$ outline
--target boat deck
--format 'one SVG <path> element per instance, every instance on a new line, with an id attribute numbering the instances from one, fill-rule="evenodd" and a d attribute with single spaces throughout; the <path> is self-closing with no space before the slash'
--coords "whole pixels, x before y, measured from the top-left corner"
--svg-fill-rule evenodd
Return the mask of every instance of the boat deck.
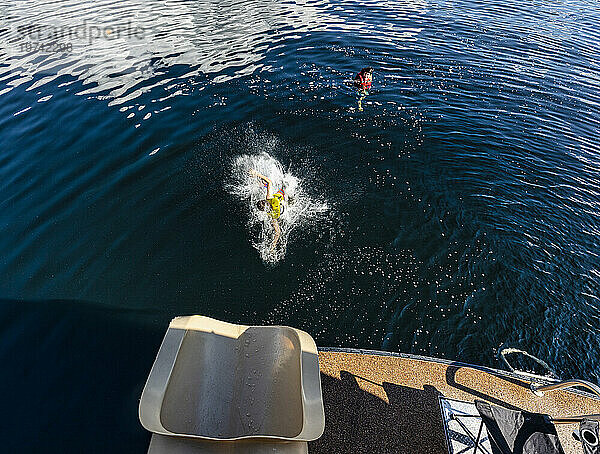
<path id="1" fill-rule="evenodd" d="M 507 373 L 468 365 L 406 355 L 389 355 L 370 353 L 332 350 L 319 351 L 322 387 L 326 421 L 325 432 L 319 440 L 309 443 L 309 452 L 313 454 L 360 453 L 448 453 L 439 400 L 439 396 L 470 402 L 478 399 L 509 408 L 547 414 L 556 417 L 600 413 L 600 401 L 583 393 L 560 390 L 550 392 L 539 398 L 530 391 L 528 382 Z M 566 454 L 582 453 L 582 446 L 571 437 L 578 424 L 559 424 L 556 428 Z"/>

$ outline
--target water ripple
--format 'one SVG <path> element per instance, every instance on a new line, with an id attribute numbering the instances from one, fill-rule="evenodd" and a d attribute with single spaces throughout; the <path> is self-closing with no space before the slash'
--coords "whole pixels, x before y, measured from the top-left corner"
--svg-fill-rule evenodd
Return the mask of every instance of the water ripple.
<path id="1" fill-rule="evenodd" d="M 0 213 L 1 291 L 20 297 L 83 297 L 114 302 L 176 300 L 191 310 L 215 307 L 198 305 L 198 295 L 253 297 L 245 273 L 262 282 L 264 269 L 256 267 L 241 228 L 219 208 L 221 167 L 239 154 L 256 154 L 262 144 L 248 145 L 251 137 L 282 136 L 278 159 L 285 165 L 298 162 L 315 170 L 315 187 L 325 186 L 336 213 L 337 230 L 314 236 L 304 232 L 286 256 L 281 287 L 254 296 L 269 313 L 269 321 L 306 326 L 323 343 L 392 349 L 494 364 L 493 349 L 508 340 L 522 345 L 567 374 L 597 378 L 600 354 L 592 348 L 582 362 L 576 340 L 580 330 L 586 348 L 600 337 L 598 314 L 600 223 L 600 27 L 596 0 L 577 0 L 559 3 L 488 0 L 430 1 L 322 0 L 270 1 L 104 0 L 0 1 Z M 355 110 L 355 93 L 347 84 L 359 68 L 369 65 L 376 68 L 374 89 L 362 113 Z M 235 318 L 254 317 L 235 300 L 229 308 Z M 260 133 L 238 136 L 255 127 Z"/>

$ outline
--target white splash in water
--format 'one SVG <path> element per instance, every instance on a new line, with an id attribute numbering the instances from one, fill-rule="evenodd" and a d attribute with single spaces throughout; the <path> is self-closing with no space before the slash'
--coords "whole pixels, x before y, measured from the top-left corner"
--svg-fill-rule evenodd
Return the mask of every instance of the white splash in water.
<path id="1" fill-rule="evenodd" d="M 240 199 L 248 208 L 248 225 L 252 244 L 258 251 L 264 262 L 274 264 L 281 260 L 285 255 L 291 232 L 301 227 L 313 224 L 325 218 L 325 214 L 328 210 L 327 202 L 315 200 L 302 185 L 302 179 L 291 174 L 288 170 L 284 169 L 280 162 L 264 151 L 256 155 L 240 155 L 234 161 L 232 171 L 232 179 L 228 187 L 229 192 Z M 273 192 L 284 189 L 286 199 L 285 208 L 278 221 L 281 232 L 276 248 L 272 248 L 275 231 L 268 213 L 257 209 L 256 204 L 259 200 L 264 200 L 266 195 L 266 189 L 261 180 L 249 174 L 249 169 L 253 169 L 269 178 L 273 184 Z"/>

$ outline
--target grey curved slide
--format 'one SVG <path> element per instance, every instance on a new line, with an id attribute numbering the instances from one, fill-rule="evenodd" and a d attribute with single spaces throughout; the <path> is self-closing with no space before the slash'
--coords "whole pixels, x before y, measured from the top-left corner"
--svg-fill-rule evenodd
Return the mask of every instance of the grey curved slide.
<path id="1" fill-rule="evenodd" d="M 139 418 L 144 428 L 154 433 L 149 451 L 153 453 L 252 453 L 269 452 L 297 454 L 307 452 L 307 442 L 319 438 L 324 431 L 324 414 L 319 371 L 318 354 L 314 341 L 307 333 L 293 328 L 280 326 L 248 326 L 232 324 L 201 316 L 177 317 L 170 324 L 142 394 L 139 409 Z"/>

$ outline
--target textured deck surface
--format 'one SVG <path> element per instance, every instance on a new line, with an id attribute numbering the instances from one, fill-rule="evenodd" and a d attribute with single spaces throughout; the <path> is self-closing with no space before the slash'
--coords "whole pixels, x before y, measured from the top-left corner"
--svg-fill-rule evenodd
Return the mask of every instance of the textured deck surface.
<path id="1" fill-rule="evenodd" d="M 319 353 L 326 422 L 325 432 L 319 440 L 309 443 L 309 453 L 314 454 L 359 453 L 447 453 L 438 396 L 468 401 L 479 399 L 509 408 L 548 414 L 554 417 L 600 413 L 600 401 L 566 391 L 552 391 L 541 397 L 533 395 L 527 382 L 508 376 L 461 365 L 401 357 L 328 351 Z M 557 431 L 566 454 L 582 453 L 582 447 L 570 434 L 579 426 L 575 424 L 557 425 Z"/>

